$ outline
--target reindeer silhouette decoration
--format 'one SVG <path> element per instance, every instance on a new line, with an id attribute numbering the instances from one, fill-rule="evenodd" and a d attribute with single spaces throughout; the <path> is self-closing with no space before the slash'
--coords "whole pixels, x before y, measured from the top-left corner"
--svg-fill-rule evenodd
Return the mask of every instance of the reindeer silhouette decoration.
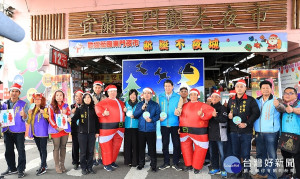
<path id="1" fill-rule="evenodd" d="M 161 80 L 170 78 L 171 77 L 167 76 L 167 72 L 161 73 L 162 68 L 159 67 L 155 73 L 153 74 L 155 75 L 159 75 L 159 79 L 160 78 L 158 82 L 157 83 L 159 84 Z"/>
<path id="2" fill-rule="evenodd" d="M 147 72 L 148 70 L 142 67 L 141 66 L 143 62 L 140 62 L 137 66 L 136 64 L 136 68 L 139 68 L 135 71 L 140 72 L 144 75 L 148 75 Z"/>

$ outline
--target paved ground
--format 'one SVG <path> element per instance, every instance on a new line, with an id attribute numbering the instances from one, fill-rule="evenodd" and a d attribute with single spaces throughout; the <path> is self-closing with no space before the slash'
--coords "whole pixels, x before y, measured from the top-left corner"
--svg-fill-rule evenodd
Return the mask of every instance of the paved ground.
<path id="1" fill-rule="evenodd" d="M 71 143 L 68 143 L 67 147 L 66 164 L 67 172 L 63 174 L 56 174 L 54 167 L 53 154 L 52 152 L 53 148 L 52 142 L 48 142 L 48 148 L 47 146 L 48 154 L 47 160 L 48 168 L 47 173 L 41 176 L 36 176 L 35 172 L 40 165 L 40 160 L 38 151 L 34 142 L 32 141 L 26 141 L 26 158 L 27 162 L 26 169 L 26 178 L 40 178 L 53 179 L 54 176 L 56 179 L 63 178 L 72 178 L 76 177 L 91 178 L 119 179 L 123 178 L 130 179 L 141 179 L 148 178 L 146 179 L 169 178 L 196 179 L 207 179 L 212 178 L 214 179 L 221 178 L 220 175 L 211 176 L 207 174 L 209 169 L 205 166 L 201 171 L 201 173 L 196 175 L 192 172 L 177 171 L 173 169 L 167 169 L 163 171 L 159 171 L 155 173 L 151 172 L 150 167 L 148 162 L 143 170 L 139 171 L 135 168 L 131 168 L 123 164 L 123 156 L 121 152 L 117 160 L 117 164 L 121 167 L 112 172 L 108 172 L 103 169 L 103 166 L 95 166 L 94 169 L 98 174 L 90 174 L 82 177 L 81 170 L 74 170 L 72 165 L 71 152 Z M 0 171 L 1 173 L 7 169 L 7 167 L 4 156 L 4 152 L 5 152 L 3 139 L 0 139 Z M 163 156 L 159 155 L 158 160 L 158 166 L 162 164 L 162 157 Z M 17 175 L 12 175 L 11 176 L 7 176 L 4 178 L 17 178 Z"/>

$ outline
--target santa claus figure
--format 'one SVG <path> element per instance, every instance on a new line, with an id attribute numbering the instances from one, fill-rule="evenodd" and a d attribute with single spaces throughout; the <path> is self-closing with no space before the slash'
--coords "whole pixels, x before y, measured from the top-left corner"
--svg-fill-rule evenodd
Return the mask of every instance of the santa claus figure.
<path id="1" fill-rule="evenodd" d="M 277 35 L 276 34 L 272 34 L 266 42 L 268 45 L 267 50 L 269 51 L 273 51 L 271 50 L 276 51 L 278 51 L 276 50 L 281 49 L 281 41 Z"/>
<path id="2" fill-rule="evenodd" d="M 194 173 L 197 174 L 199 173 L 203 166 L 208 147 L 209 142 L 208 141 L 208 127 L 209 121 L 212 117 L 212 113 L 215 111 L 213 107 L 204 103 L 198 101 L 198 97 L 200 96 L 200 92 L 195 88 L 190 90 L 190 97 L 191 101 L 187 103 L 183 106 L 182 112 L 180 116 L 180 127 L 179 131 L 180 135 L 181 148 L 186 169 L 184 170 L 192 170 L 194 167 Z"/>
<path id="3" fill-rule="evenodd" d="M 108 85 L 105 89 L 107 92 L 109 97 L 101 101 L 95 106 L 95 110 L 100 122 L 100 140 L 99 140 L 104 168 L 108 171 L 112 171 L 113 169 L 119 167 L 115 162 L 119 153 L 122 142 L 124 135 L 124 122 L 125 116 L 123 112 L 124 103 L 116 98 L 117 94 L 117 87 L 114 85 Z"/>

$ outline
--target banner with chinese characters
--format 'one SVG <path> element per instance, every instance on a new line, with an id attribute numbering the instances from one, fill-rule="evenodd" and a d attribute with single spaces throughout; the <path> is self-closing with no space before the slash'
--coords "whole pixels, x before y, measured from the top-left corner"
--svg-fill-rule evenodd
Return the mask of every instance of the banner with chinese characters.
<path id="1" fill-rule="evenodd" d="M 280 87 L 279 75 L 279 71 L 275 69 L 265 69 L 263 70 L 252 70 L 251 73 L 251 81 L 252 97 L 256 98 L 262 95 L 261 91 L 260 90 L 260 82 L 264 81 L 266 80 L 271 82 L 272 84 L 272 94 L 276 96 L 277 97 L 281 97 L 282 95 Z"/>
<path id="2" fill-rule="evenodd" d="M 257 31 L 286 30 L 287 26 L 287 0 L 274 0 L 270 1 L 235 2 L 225 3 L 210 3 L 198 4 L 171 6 L 119 9 L 112 9 L 97 11 L 75 12 L 69 14 L 69 22 L 68 33 L 69 39 L 95 38 L 129 36 L 138 36 L 158 34 L 185 34 L 226 32 L 230 33 L 234 32 Z M 203 1 L 194 1 L 200 3 Z M 154 3 L 152 5 L 160 5 Z"/>
<path id="3" fill-rule="evenodd" d="M 115 38 L 90 39 L 72 40 L 69 41 L 69 56 L 72 57 L 114 55 L 137 54 L 171 53 L 193 53 L 214 52 L 212 53 L 225 52 L 287 52 L 287 33 L 239 33 L 235 34 L 186 34 L 168 35 L 146 36 L 119 37 Z"/>
<path id="4" fill-rule="evenodd" d="M 96 75 L 95 78 L 97 80 L 99 80 L 106 84 L 115 83 L 122 83 L 122 74 L 98 74 L 100 75 Z"/>
<path id="5" fill-rule="evenodd" d="M 286 66 L 281 66 L 279 69 L 281 76 L 281 88 L 283 92 L 285 88 L 289 87 L 293 87 L 298 90 L 297 91 L 299 94 L 300 92 L 300 61 L 293 63 L 285 65 Z"/>

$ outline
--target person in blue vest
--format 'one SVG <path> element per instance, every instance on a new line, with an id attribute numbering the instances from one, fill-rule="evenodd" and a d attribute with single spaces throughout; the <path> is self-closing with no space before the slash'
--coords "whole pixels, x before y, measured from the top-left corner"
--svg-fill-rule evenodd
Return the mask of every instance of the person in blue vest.
<path id="1" fill-rule="evenodd" d="M 261 82 L 260 83 L 260 88 L 262 95 L 256 99 L 256 101 L 260 110 L 260 115 L 258 119 L 254 123 L 255 136 L 256 146 L 256 158 L 262 160 L 262 167 L 259 168 L 259 172 L 251 177 L 255 179 L 260 178 L 277 178 L 276 173 L 272 171 L 276 168 L 275 163 L 276 158 L 277 160 L 277 149 L 279 136 L 280 124 L 280 112 L 274 104 L 277 100 L 275 96 L 272 95 L 272 83 L 266 80 Z M 265 162 L 267 159 L 269 163 L 266 167 Z"/>
<path id="2" fill-rule="evenodd" d="M 0 175 L 7 175 L 14 174 L 18 173 L 18 178 L 23 178 L 25 175 L 26 161 L 25 146 L 24 141 L 25 143 L 25 135 L 26 127 L 25 122 L 27 121 L 28 115 L 27 117 L 28 107 L 25 101 L 19 99 L 21 92 L 21 85 L 14 83 L 11 87 L 9 93 L 11 98 L 5 102 L 2 106 L 3 110 L 9 109 L 13 109 L 14 113 L 15 125 L 7 127 L 3 127 L 2 132 L 4 133 L 5 153 L 5 158 L 7 163 L 8 169 L 4 172 Z M 16 146 L 18 153 L 18 165 L 16 168 L 14 145 Z"/>
<path id="3" fill-rule="evenodd" d="M 42 175 L 46 173 L 47 163 L 46 164 L 47 156 L 47 141 L 49 136 L 48 131 L 48 125 L 49 127 L 48 119 L 49 115 L 47 114 L 46 101 L 46 100 L 42 93 L 36 93 L 32 95 L 32 99 L 30 100 L 31 106 L 30 104 L 30 108 L 28 111 L 28 120 L 27 122 L 30 126 L 29 130 L 28 135 L 31 139 L 33 137 L 40 154 L 41 164 L 40 168 L 36 171 L 36 175 L 38 176 Z"/>
<path id="4" fill-rule="evenodd" d="M 282 130 L 281 132 L 289 133 L 297 135 L 299 139 L 300 133 L 300 100 L 297 99 L 297 91 L 296 89 L 291 87 L 287 87 L 284 91 L 283 96 L 283 102 L 278 103 L 278 107 L 285 111 L 284 112 L 282 116 Z M 300 150 L 299 148 L 297 153 L 292 153 L 282 150 L 281 149 L 281 153 L 283 157 L 283 162 L 285 171 L 280 178 L 300 178 Z M 294 164 L 296 171 L 297 172 L 293 175 L 292 171 L 293 167 L 287 165 L 287 159 L 292 160 L 294 160 Z"/>
<path id="5" fill-rule="evenodd" d="M 143 93 L 144 101 L 138 103 L 135 112 L 133 113 L 134 117 L 132 117 L 139 120 L 138 127 L 139 133 L 138 131 L 139 153 L 139 164 L 137 168 L 140 171 L 143 167 L 144 169 L 145 161 L 145 151 L 146 143 L 148 146 L 148 152 L 150 156 L 151 160 L 150 166 L 152 171 L 155 172 L 157 171 L 157 167 L 156 146 L 156 123 L 159 119 L 160 115 L 160 108 L 158 104 L 152 100 L 151 101 L 153 94 L 154 96 L 154 92 L 150 87 L 149 89 L 148 87 L 143 89 Z"/>
<path id="6" fill-rule="evenodd" d="M 180 138 L 178 133 L 179 125 L 179 120 L 178 116 L 175 115 L 175 111 L 178 105 L 179 99 L 180 99 L 180 95 L 174 92 L 173 89 L 174 89 L 173 82 L 170 80 L 166 80 L 164 83 L 164 88 L 165 92 L 159 95 L 159 103 L 162 114 L 166 114 L 166 116 L 160 116 L 161 133 L 162 137 L 163 150 L 164 162 L 159 168 L 160 170 L 164 170 L 165 169 L 170 168 L 170 162 L 169 149 L 170 137 L 171 135 L 173 146 L 173 163 L 172 168 L 173 168 L 178 171 L 183 169 L 179 167 L 179 160 L 181 151 L 180 148 Z"/>
<path id="7" fill-rule="evenodd" d="M 124 111 L 126 113 L 125 122 L 124 144 L 124 164 L 129 166 L 132 167 L 136 167 L 138 164 L 138 119 L 133 118 L 133 113 L 135 112 L 138 101 L 137 99 L 138 93 L 139 92 L 135 89 L 131 89 L 129 92 L 129 100 L 125 102 L 125 106 Z"/>

